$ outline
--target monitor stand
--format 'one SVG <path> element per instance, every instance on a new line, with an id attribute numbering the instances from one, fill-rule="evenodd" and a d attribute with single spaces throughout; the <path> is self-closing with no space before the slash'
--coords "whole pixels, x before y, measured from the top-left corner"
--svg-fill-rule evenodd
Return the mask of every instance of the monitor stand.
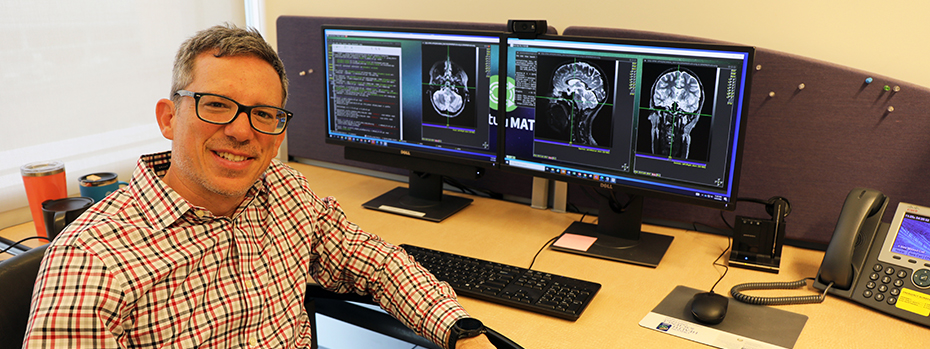
<path id="1" fill-rule="evenodd" d="M 551 248 L 555 250 L 574 253 L 655 268 L 659 263 L 673 240 L 672 236 L 661 235 L 642 231 L 642 215 L 643 197 L 630 195 L 630 203 L 621 209 L 610 199 L 601 199 L 597 224 L 574 222 L 567 228 Z M 597 239 L 586 248 L 568 247 L 558 244 L 567 234 L 572 237 L 580 236 Z"/>
<path id="2" fill-rule="evenodd" d="M 408 188 L 398 187 L 361 205 L 366 208 L 413 217 L 435 222 L 440 222 L 467 206 L 474 200 L 471 199 L 443 194 L 442 175 L 410 171 Z"/>

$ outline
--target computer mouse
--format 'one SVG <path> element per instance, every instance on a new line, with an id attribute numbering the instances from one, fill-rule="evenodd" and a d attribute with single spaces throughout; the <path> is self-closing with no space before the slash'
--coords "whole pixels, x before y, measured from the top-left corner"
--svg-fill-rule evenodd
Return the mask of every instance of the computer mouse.
<path id="1" fill-rule="evenodd" d="M 703 292 L 694 295 L 691 302 L 691 312 L 695 319 L 702 323 L 709 324 L 720 324 L 726 315 L 728 306 L 728 300 L 725 296 L 717 294 L 713 292 Z"/>

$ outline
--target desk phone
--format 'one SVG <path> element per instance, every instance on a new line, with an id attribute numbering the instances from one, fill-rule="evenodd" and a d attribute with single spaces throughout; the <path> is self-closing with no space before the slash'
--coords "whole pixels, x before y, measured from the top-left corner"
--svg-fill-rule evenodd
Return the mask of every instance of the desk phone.
<path id="1" fill-rule="evenodd" d="M 882 312 L 930 327 L 930 208 L 902 202 L 897 207 L 891 224 L 880 222 L 888 202 L 888 197 L 872 189 L 856 188 L 848 194 L 833 235 L 813 286 L 834 295 L 846 298 Z"/>

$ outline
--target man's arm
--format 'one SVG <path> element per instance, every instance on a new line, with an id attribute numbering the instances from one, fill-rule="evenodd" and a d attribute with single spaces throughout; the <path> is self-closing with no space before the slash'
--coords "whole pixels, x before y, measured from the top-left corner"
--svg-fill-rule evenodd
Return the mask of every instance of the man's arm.
<path id="1" fill-rule="evenodd" d="M 24 348 L 77 348 L 81 347 L 114 348 L 125 347 L 118 336 L 122 332 L 119 310 L 123 295 L 114 279 L 110 276 L 103 262 L 95 256 L 80 249 L 69 246 L 50 246 L 42 263 L 37 277 L 25 339 Z"/>
<path id="2" fill-rule="evenodd" d="M 455 293 L 447 283 L 440 282 L 424 268 L 417 263 L 402 249 L 387 243 L 376 236 L 363 231 L 346 219 L 341 207 L 331 197 L 320 200 L 323 205 L 314 217 L 315 227 L 312 251 L 318 258 L 311 272 L 312 277 L 325 288 L 337 292 L 369 293 L 379 305 L 423 337 L 445 347 L 449 337 L 451 327 L 455 321 L 468 315 L 457 301 Z"/>

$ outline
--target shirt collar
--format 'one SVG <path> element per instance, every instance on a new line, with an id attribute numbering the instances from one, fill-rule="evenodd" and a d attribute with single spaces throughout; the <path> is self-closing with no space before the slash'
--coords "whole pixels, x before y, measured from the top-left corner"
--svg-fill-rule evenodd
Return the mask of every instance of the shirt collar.
<path id="1" fill-rule="evenodd" d="M 140 158 L 133 173 L 130 185 L 132 195 L 136 198 L 147 221 L 156 229 L 161 230 L 171 226 L 189 211 L 204 209 L 193 205 L 168 186 L 162 179 L 170 166 L 171 160 L 171 151 L 144 155 Z M 254 202 L 254 197 L 266 194 L 267 190 L 266 179 L 267 171 L 256 181 L 246 194 L 246 198 L 233 217 L 246 206 Z"/>

